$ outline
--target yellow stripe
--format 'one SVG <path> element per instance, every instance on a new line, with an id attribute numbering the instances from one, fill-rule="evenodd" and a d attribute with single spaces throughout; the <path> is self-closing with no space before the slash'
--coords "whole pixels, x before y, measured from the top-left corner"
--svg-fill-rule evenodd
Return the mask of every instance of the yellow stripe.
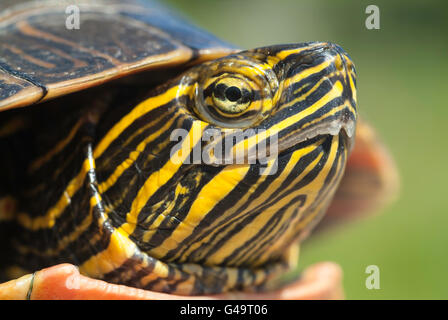
<path id="1" fill-rule="evenodd" d="M 225 198 L 234 187 L 237 186 L 246 175 L 250 167 L 249 165 L 232 165 L 226 167 L 201 189 L 196 199 L 193 203 L 187 215 L 180 225 L 176 228 L 170 237 L 166 239 L 160 246 L 151 250 L 150 254 L 156 257 L 160 257 L 166 254 L 169 250 L 174 249 L 179 246 L 179 243 L 189 236 L 193 230 L 213 208 L 221 199 Z"/>
<path id="2" fill-rule="evenodd" d="M 128 238 L 126 233 L 121 230 L 115 229 L 112 234 L 107 249 L 90 258 L 80 266 L 80 271 L 92 277 L 98 277 L 100 278 L 105 274 L 114 270 L 120 266 L 126 261 L 133 256 L 137 249 L 135 243 Z"/>
<path id="3" fill-rule="evenodd" d="M 22 212 L 17 215 L 17 222 L 28 229 L 35 230 L 46 228 L 52 228 L 56 220 L 70 203 L 73 196 L 83 186 L 87 171 L 94 168 L 94 162 L 86 158 L 83 164 L 82 168 L 78 175 L 70 181 L 65 191 L 55 205 L 47 211 L 45 215 L 33 218 L 29 214 Z M 107 148 L 120 134 L 130 124 L 136 119 L 149 111 L 154 109 L 170 101 L 181 89 L 177 86 L 170 89 L 161 95 L 150 98 L 146 100 L 133 109 L 129 114 L 121 119 L 109 132 L 101 141 L 95 149 L 94 158 L 99 157 Z M 183 91 L 188 90 L 189 87 L 182 87 Z"/>
<path id="4" fill-rule="evenodd" d="M 167 162 L 160 170 L 151 174 L 139 191 L 135 199 L 133 200 L 130 211 L 126 215 L 126 222 L 121 227 L 128 235 L 132 234 L 136 227 L 138 215 L 149 199 L 156 191 L 172 178 L 172 177 L 179 169 L 195 145 L 202 137 L 203 131 L 208 124 L 201 121 L 195 121 L 189 133 L 182 143 L 182 150 L 187 150 L 190 152 L 182 152 L 180 161 L 173 162 L 171 157 Z M 148 229 L 153 229 L 157 228 L 158 224 L 156 222 Z"/>
<path id="5" fill-rule="evenodd" d="M 284 129 L 296 123 L 302 119 L 312 114 L 332 100 L 337 97 L 340 96 L 343 90 L 343 87 L 340 81 L 337 81 L 329 92 L 319 100 L 313 105 L 287 118 L 282 121 L 277 123 L 268 129 L 266 134 L 271 135 Z M 244 148 L 244 144 L 255 145 L 258 139 L 258 135 L 254 135 L 246 140 L 239 143 L 235 145 L 233 149 L 238 150 L 241 152 L 241 148 Z M 342 104 L 339 108 L 331 109 L 331 111 L 318 119 L 318 121 L 341 110 L 346 106 Z M 304 125 L 301 129 L 303 129 L 316 122 L 318 122 L 317 120 L 313 120 L 313 121 Z M 306 98 L 307 95 L 304 95 L 296 100 L 296 102 Z M 348 106 L 354 113 L 354 111 L 350 104 Z"/>
<path id="6" fill-rule="evenodd" d="M 221 263 L 246 241 L 254 236 L 259 232 L 261 228 L 265 226 L 269 220 L 279 209 L 291 201 L 298 194 L 291 193 L 291 194 L 276 201 L 268 208 L 262 212 L 250 223 L 246 225 L 238 233 L 234 235 L 217 251 L 207 257 L 207 262 L 217 266 Z M 282 173 L 282 178 L 275 179 L 267 192 L 265 192 L 264 197 L 266 198 L 274 192 L 282 192 L 279 188 L 286 177 L 304 154 L 308 153 L 315 149 L 315 145 L 295 151 L 291 156 L 291 158 Z M 295 180 L 298 181 L 311 171 L 321 158 L 322 154 L 310 164 L 304 170 Z M 258 203 L 263 203 L 261 199 Z M 242 212 L 241 216 L 245 214 Z M 303 190 L 301 193 L 305 193 Z M 223 235 L 224 238 L 227 235 Z"/>
<path id="7" fill-rule="evenodd" d="M 337 97 L 339 97 L 343 89 L 342 84 L 338 81 L 332 88 L 332 89 L 313 105 L 296 114 L 291 116 L 280 122 L 271 127 L 271 130 L 276 130 L 281 131 L 281 130 L 290 126 L 304 118 L 312 114 L 332 100 Z"/>
<path id="8" fill-rule="evenodd" d="M 126 233 L 119 229 L 112 229 L 114 230 L 111 235 L 109 244 L 107 248 L 99 253 L 91 257 L 80 266 L 80 271 L 92 277 L 96 277 L 100 278 L 105 274 L 114 270 L 123 264 L 127 260 L 133 256 L 137 249 L 136 244 L 128 238 Z M 93 208 L 102 202 L 101 197 L 98 193 L 90 199 L 90 207 Z M 101 227 L 108 217 L 106 213 L 102 213 L 96 222 Z M 99 234 L 103 237 L 105 231 L 101 230 Z"/>
<path id="9" fill-rule="evenodd" d="M 328 205 L 328 203 L 322 202 L 317 207 L 315 211 L 306 216 L 302 221 L 295 226 L 294 230 L 295 234 L 304 228 L 309 225 L 309 224 L 316 216 L 324 206 Z M 336 136 L 332 144 L 329 162 L 331 159 L 331 163 L 334 163 L 338 148 L 339 142 Z M 342 170 L 343 171 L 345 167 L 345 163 L 340 160 L 337 164 L 336 174 Z M 332 185 L 332 189 L 327 197 L 331 198 L 331 194 L 334 194 L 338 181 L 333 181 Z M 322 176 L 320 180 L 325 181 L 326 176 Z M 329 172 L 332 166 L 329 166 L 327 171 Z M 339 178 L 340 180 L 342 177 L 342 173 Z M 337 177 L 335 176 L 334 180 Z M 344 152 L 346 153 L 346 149 Z"/>
<path id="10" fill-rule="evenodd" d="M 352 76 L 352 73 L 348 73 L 349 82 L 351 89 L 353 98 L 356 104 L 357 100 L 357 92 L 356 87 L 353 80 L 354 74 Z"/>
<path id="11" fill-rule="evenodd" d="M 32 253 L 36 255 L 44 257 L 55 256 L 68 247 L 69 244 L 73 243 L 78 240 L 80 235 L 88 229 L 92 223 L 93 218 L 92 213 L 92 207 L 89 213 L 83 221 L 78 225 L 74 231 L 67 235 L 63 236 L 58 240 L 57 247 L 53 249 L 47 249 L 43 251 L 34 247 L 17 245 L 15 246 L 20 253 L 24 255 L 27 254 Z M 100 238 L 100 234 L 96 234 L 89 240 L 92 244 Z"/>
<path id="12" fill-rule="evenodd" d="M 105 209 L 106 213 L 113 211 L 113 208 L 116 208 L 121 205 L 128 194 L 129 190 L 130 190 L 135 186 L 139 179 L 139 175 L 133 175 L 130 179 L 126 185 L 122 186 L 123 188 L 119 194 L 114 195 L 114 197 L 107 205 Z M 153 154 L 158 154 L 160 150 L 165 149 L 170 144 L 170 140 L 166 140 L 157 145 L 154 150 L 151 151 L 155 153 Z M 146 161 L 142 165 L 143 168 L 148 167 L 148 164 L 158 156 L 152 154 L 148 154 Z M 157 205 L 162 205 L 162 203 L 154 205 L 153 209 L 157 210 Z"/>
<path id="13" fill-rule="evenodd" d="M 94 153 L 94 158 L 100 157 L 113 141 L 115 141 L 122 132 L 131 124 L 137 119 L 147 113 L 161 106 L 166 104 L 172 100 L 178 93 L 178 91 L 184 91 L 188 90 L 188 86 L 182 89 L 177 86 L 171 88 L 165 92 L 157 96 L 149 98 L 138 105 L 131 112 L 125 116 L 116 124 L 114 126 L 95 148 Z"/>
<path id="14" fill-rule="evenodd" d="M 156 139 L 162 133 L 166 131 L 173 122 L 175 118 L 171 118 L 168 122 L 157 131 L 145 138 L 137 147 L 134 151 L 130 152 L 129 157 L 116 167 L 115 171 L 108 177 L 108 179 L 99 185 L 99 191 L 102 193 L 106 192 L 112 185 L 114 185 L 117 180 L 123 172 L 134 164 L 141 152 L 143 152 L 148 144 Z"/>
<path id="15" fill-rule="evenodd" d="M 283 50 L 277 53 L 276 56 L 279 60 L 283 60 L 287 58 L 290 55 L 294 54 L 298 54 L 302 52 L 313 48 L 322 46 L 325 43 L 318 43 L 313 45 L 312 45 L 297 49 L 297 48 Z"/>
<path id="16" fill-rule="evenodd" d="M 247 213 L 254 209 L 261 204 L 266 203 L 272 195 L 281 185 L 284 180 L 291 172 L 286 169 L 281 172 L 278 178 L 273 181 L 268 189 L 258 196 L 257 201 L 253 202 L 246 208 L 242 212 L 240 208 L 246 204 L 249 198 L 260 184 L 264 182 L 268 175 L 262 175 L 258 181 L 252 185 L 250 189 L 234 206 L 230 208 L 216 219 L 208 228 L 204 229 L 204 233 L 209 232 L 209 234 L 201 241 L 197 241 L 191 245 L 186 252 L 184 252 L 183 257 L 173 257 L 179 259 L 190 255 L 192 252 L 205 243 L 210 247 L 211 247 L 227 235 L 223 232 L 216 236 L 215 232 L 211 232 L 215 228 L 219 228 L 238 223 L 238 220 Z M 296 151 L 291 157 L 302 157 L 315 150 L 316 145 L 322 145 L 323 139 L 315 143 L 316 144 Z M 207 256 L 208 258 L 208 251 L 204 249 L 204 253 L 197 257 L 199 259 L 203 259 Z M 238 215 L 231 219 L 229 217 L 233 216 L 238 211 Z M 211 237 L 217 236 L 212 244 Z M 273 162 L 269 162 L 267 166 L 272 166 Z M 302 178 L 301 174 L 296 180 Z M 309 171 L 306 167 L 304 171 Z"/>
<path id="17" fill-rule="evenodd" d="M 169 269 L 167 265 L 162 262 L 157 260 L 154 267 L 153 271 L 147 275 L 143 277 L 140 281 L 143 287 L 147 285 L 151 281 L 159 279 L 163 279 L 167 277 L 169 273 Z M 160 292 L 165 283 L 163 281 L 158 285 L 161 287 L 154 286 L 156 287 L 150 288 L 156 292 L 158 288 Z M 192 285 L 188 286 L 189 291 L 191 291 Z M 192 282 L 193 279 L 188 279 Z"/>
<path id="18" fill-rule="evenodd" d="M 76 177 L 71 180 L 61 197 L 53 207 L 47 211 L 45 215 L 33 218 L 29 214 L 22 212 L 17 215 L 17 222 L 23 226 L 28 229 L 35 230 L 46 228 L 52 228 L 55 223 L 57 218 L 61 215 L 64 210 L 71 202 L 71 200 L 74 195 L 81 187 L 84 183 L 85 178 L 88 171 L 95 168 L 94 162 L 90 159 L 86 159 L 84 162 L 81 170 Z"/>
<path id="19" fill-rule="evenodd" d="M 306 78 L 312 75 L 320 72 L 331 65 L 332 65 L 333 61 L 331 60 L 326 60 L 320 64 L 306 69 L 297 74 L 292 77 L 285 80 L 285 87 L 289 87 L 292 83 L 293 84 L 297 83 Z M 319 82 L 321 82 L 328 79 L 331 75 L 331 74 L 326 76 L 319 80 Z"/>
<path id="20" fill-rule="evenodd" d="M 39 168 L 40 167 L 45 163 L 49 161 L 52 157 L 64 149 L 72 140 L 78 131 L 81 126 L 84 122 L 84 119 L 80 119 L 73 127 L 65 138 L 58 143 L 57 143 L 55 147 L 49 151 L 44 155 L 42 157 L 38 158 L 32 162 L 29 168 L 29 171 L 32 172 Z"/>
<path id="21" fill-rule="evenodd" d="M 337 154 L 339 143 L 339 137 L 334 135 L 329 156 L 325 165 L 314 180 L 292 196 L 297 196 L 297 194 L 305 194 L 307 195 L 305 203 L 301 209 L 301 213 L 294 220 L 290 222 L 291 227 L 297 224 L 302 226 L 307 225 L 312 220 L 313 220 L 320 211 L 319 206 L 310 212 L 310 210 L 315 202 L 320 190 L 324 187 L 326 179 L 332 168 Z M 281 245 L 285 243 L 289 240 L 297 238 L 300 229 L 296 228 L 288 228 L 287 231 L 282 234 L 277 241 L 270 246 L 263 254 L 255 264 L 257 265 L 267 260 L 275 252 L 279 250 Z M 306 224 L 298 223 L 300 219 L 307 220 Z M 321 205 L 325 206 L 329 203 L 322 200 Z M 287 198 L 282 199 L 282 203 L 287 204 Z M 313 168 L 317 165 L 316 161 L 313 162 Z M 308 213 L 304 218 L 303 213 Z M 275 231 L 273 231 L 274 235 Z"/>
<path id="22" fill-rule="evenodd" d="M 116 154 L 120 152 L 124 149 L 129 149 L 128 146 L 133 140 L 133 139 L 139 135 L 144 131 L 150 127 L 154 126 L 156 123 L 160 121 L 160 118 L 155 117 L 155 118 L 150 121 L 146 124 L 134 132 L 131 133 L 122 144 L 120 144 L 121 148 L 117 148 L 114 152 L 114 153 L 110 155 L 111 156 L 104 159 L 103 158 L 103 162 L 100 163 L 100 167 L 103 168 L 107 167 L 110 163 L 113 163 L 115 158 Z M 113 164 L 111 165 L 114 166 Z"/>

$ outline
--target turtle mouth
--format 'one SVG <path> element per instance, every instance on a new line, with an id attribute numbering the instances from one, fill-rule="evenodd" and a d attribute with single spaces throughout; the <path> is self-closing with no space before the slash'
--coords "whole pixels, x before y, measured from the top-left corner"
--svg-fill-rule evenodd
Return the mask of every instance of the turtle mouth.
<path id="1" fill-rule="evenodd" d="M 284 157 L 303 146 L 303 144 L 312 143 L 316 138 L 326 136 L 333 136 L 342 135 L 349 153 L 354 145 L 356 124 L 354 120 L 346 116 L 342 115 L 338 117 L 322 121 L 300 129 L 293 130 L 286 134 L 279 133 L 275 133 L 275 140 L 272 133 L 261 143 L 259 138 L 258 143 L 249 148 L 244 150 L 240 157 L 233 158 L 234 162 L 226 163 L 220 158 L 218 162 L 206 163 L 214 166 L 224 166 L 230 164 L 251 165 L 249 164 L 265 165 L 268 161 Z M 230 158 L 224 158 L 227 160 Z"/>
<path id="2" fill-rule="evenodd" d="M 348 151 L 350 152 L 354 145 L 356 124 L 354 120 L 346 116 L 342 115 L 341 116 L 314 124 L 302 129 L 295 130 L 283 135 L 279 134 L 277 145 L 272 148 L 272 144 L 262 145 L 257 145 L 258 149 L 261 154 L 266 154 L 268 159 L 271 159 L 285 157 L 299 148 L 304 144 L 312 143 L 317 137 L 342 135 L 343 138 Z M 259 162 L 267 159 L 261 159 L 257 158 L 256 161 Z"/>
<path id="3" fill-rule="evenodd" d="M 315 138 L 319 136 L 328 135 L 336 136 L 342 133 L 346 138 L 347 146 L 349 151 L 353 148 L 356 125 L 355 121 L 342 115 L 340 117 L 315 124 L 308 127 L 288 134 L 279 139 L 278 146 L 278 154 L 281 155 L 287 150 L 293 148 L 299 144 Z"/>

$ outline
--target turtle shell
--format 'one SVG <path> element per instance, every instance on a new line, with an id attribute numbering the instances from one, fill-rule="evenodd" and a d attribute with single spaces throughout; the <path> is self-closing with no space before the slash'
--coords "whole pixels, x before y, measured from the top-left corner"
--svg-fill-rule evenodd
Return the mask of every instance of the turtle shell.
<path id="1" fill-rule="evenodd" d="M 234 52 L 234 48 L 210 34 L 193 26 L 156 4 L 137 0 L 115 1 L 77 1 L 74 7 L 62 1 L 15 1 L 3 1 L 0 5 L 0 84 L 0 111 L 30 105 L 90 87 L 96 86 L 113 79 L 134 73 L 157 68 L 164 68 L 216 58 Z M 79 26 L 75 23 L 79 16 Z"/>

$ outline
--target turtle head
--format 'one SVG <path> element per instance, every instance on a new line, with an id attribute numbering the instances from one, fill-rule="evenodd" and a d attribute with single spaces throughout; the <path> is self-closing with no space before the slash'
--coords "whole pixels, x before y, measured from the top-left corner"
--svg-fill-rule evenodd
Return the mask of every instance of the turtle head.
<path id="1" fill-rule="evenodd" d="M 115 189 L 120 193 L 107 198 L 121 197 L 121 189 L 135 189 L 132 203 L 114 211 L 128 213 L 117 218 L 120 226 L 137 245 L 143 255 L 155 259 L 164 266 L 155 268 L 165 275 L 153 276 L 151 282 L 138 284 L 138 286 L 154 290 L 192 294 L 218 292 L 260 286 L 296 259 L 294 255 L 295 245 L 323 215 L 342 177 L 356 123 L 356 96 L 354 67 L 348 55 L 338 46 L 330 43 L 304 43 L 304 44 L 272 46 L 245 51 L 194 66 L 171 81 L 155 89 L 150 97 L 132 110 L 127 121 L 134 129 L 148 134 L 131 134 L 136 137 L 141 136 L 139 154 L 146 154 L 139 165 L 139 177 L 133 185 Z"/>
<path id="2" fill-rule="evenodd" d="M 345 142 L 350 150 L 353 143 L 356 119 L 356 73 L 352 61 L 342 48 L 332 43 L 313 42 L 309 43 L 271 46 L 245 51 L 197 66 L 185 74 L 180 81 L 178 96 L 177 105 L 186 110 L 184 120 L 198 128 L 201 123 L 207 136 L 216 128 L 222 133 L 233 135 L 240 133 L 244 141 L 249 135 L 252 139 L 244 145 L 237 143 L 233 149 L 234 153 L 245 148 L 244 159 L 254 161 L 261 154 L 275 156 L 302 142 L 320 135 L 337 135 L 341 132 L 345 133 Z M 265 146 L 270 137 L 277 139 L 274 146 Z M 254 157 L 255 149 L 264 151 Z"/>
<path id="3" fill-rule="evenodd" d="M 280 131 L 300 131 L 299 140 L 319 134 L 334 133 L 343 127 L 348 135 L 352 137 L 356 118 L 356 75 L 353 62 L 340 46 L 330 43 L 313 42 L 300 44 L 270 46 L 242 52 L 202 65 L 183 79 L 189 81 L 189 75 L 195 79 L 195 99 L 191 107 L 199 118 L 213 125 L 224 128 L 267 128 L 274 127 Z"/>

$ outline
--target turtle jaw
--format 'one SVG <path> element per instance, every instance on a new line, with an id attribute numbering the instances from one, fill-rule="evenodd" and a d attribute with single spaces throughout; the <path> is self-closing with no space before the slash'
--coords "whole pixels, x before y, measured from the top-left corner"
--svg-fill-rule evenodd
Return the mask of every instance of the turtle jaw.
<path id="1" fill-rule="evenodd" d="M 356 122 L 342 115 L 340 117 L 318 123 L 305 129 L 279 139 L 278 146 L 278 154 L 281 155 L 285 150 L 289 150 L 299 144 L 315 138 L 319 136 L 331 135 L 332 136 L 342 135 L 343 138 L 348 151 L 351 151 L 353 147 L 355 139 L 355 134 Z"/>

